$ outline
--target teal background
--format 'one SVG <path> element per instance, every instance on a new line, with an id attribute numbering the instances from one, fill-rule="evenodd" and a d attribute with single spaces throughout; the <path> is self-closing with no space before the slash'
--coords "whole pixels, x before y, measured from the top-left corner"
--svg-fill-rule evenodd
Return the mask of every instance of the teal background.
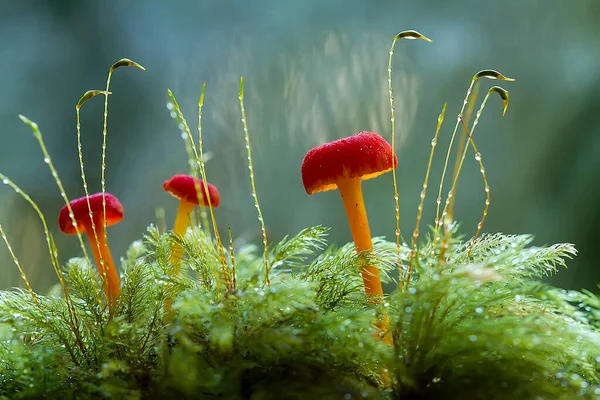
<path id="1" fill-rule="evenodd" d="M 0 6 L 0 171 L 11 177 L 38 203 L 52 225 L 62 261 L 80 254 L 76 238 L 59 233 L 54 221 L 63 203 L 32 134 L 16 117 L 20 112 L 38 123 L 70 198 L 83 196 L 76 150 L 75 103 L 87 89 L 103 89 L 109 65 L 126 56 L 146 66 L 147 72 L 123 68 L 114 75 L 109 106 L 107 189 L 121 199 L 126 211 L 125 222 L 109 229 L 109 243 L 117 259 L 155 218 L 155 207 L 165 207 L 168 224 L 172 225 L 177 202 L 162 191 L 161 183 L 173 174 L 187 171 L 185 149 L 177 126 L 166 108 L 166 88 L 173 90 L 194 128 L 196 124 L 196 105 L 202 82 L 207 81 L 204 127 L 205 150 L 212 156 L 206 167 L 210 179 L 220 190 L 222 203 L 216 214 L 223 235 L 229 226 L 239 241 L 260 243 L 260 230 L 251 196 L 237 95 L 239 75 L 246 80 L 246 108 L 253 149 L 257 189 L 270 237 L 275 240 L 313 224 L 331 226 L 331 241 L 341 244 L 351 239 L 342 205 L 337 191 L 307 196 L 301 184 L 300 165 L 305 152 L 315 145 L 365 129 L 390 137 L 387 89 L 387 57 L 392 38 L 400 30 L 415 29 L 435 40 L 434 44 L 404 40 L 397 44 L 394 71 L 399 166 L 398 171 L 403 236 L 408 240 L 412 233 L 418 200 L 437 117 L 445 100 L 449 102 L 424 214 L 424 223 L 433 222 L 437 185 L 447 143 L 471 77 L 480 69 L 494 68 L 518 81 L 502 84 L 512 95 L 508 114 L 502 119 L 500 99 L 491 98 L 476 133 L 491 188 L 492 203 L 484 232 L 534 233 L 537 245 L 568 241 L 575 243 L 581 254 L 551 282 L 566 287 L 593 289 L 600 280 L 599 257 L 600 95 L 600 4 L 596 1 L 395 1 L 157 1 L 48 1 L 3 1 Z M 0 191 L 0 220 L 35 289 L 43 292 L 55 281 L 37 216 L 19 196 L 4 185 Z M 483 207 L 484 193 L 479 169 L 471 154 L 466 162 L 457 198 L 456 215 L 468 237 L 474 232 Z M 363 184 L 373 235 L 394 238 L 392 176 L 388 174 Z M 99 191 L 103 100 L 97 97 L 83 107 L 82 118 L 85 165 L 91 190 Z M 23 285 L 3 243 L 0 247 L 0 288 Z M 486 81 L 481 93 L 497 82 Z"/>

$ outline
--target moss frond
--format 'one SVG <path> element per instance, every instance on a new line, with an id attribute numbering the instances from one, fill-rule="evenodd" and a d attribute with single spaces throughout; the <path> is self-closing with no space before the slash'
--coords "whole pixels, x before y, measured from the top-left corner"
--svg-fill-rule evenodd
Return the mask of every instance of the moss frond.
<path id="1" fill-rule="evenodd" d="M 413 277 L 407 289 L 396 290 L 380 305 L 373 304 L 364 294 L 359 271 L 365 261 L 388 271 L 395 270 L 395 243 L 376 238 L 373 255 L 357 255 L 351 243 L 340 248 L 326 247 L 326 228 L 311 227 L 274 245 L 269 253 L 273 277 L 271 286 L 264 286 L 262 256 L 252 245 L 235 250 L 239 286 L 226 292 L 219 282 L 221 271 L 215 241 L 199 228 L 189 230 L 185 237 L 176 238 L 150 227 L 143 241 L 133 242 L 122 262 L 122 293 L 112 316 L 97 302 L 99 276 L 81 259 L 71 259 L 62 270 L 74 306 L 84 347 L 78 346 L 64 298 L 39 295 L 40 307 L 34 304 L 28 291 L 0 291 L 0 372 L 3 382 L 1 394 L 18 398 L 77 394 L 77 398 L 174 395 L 199 398 L 390 398 L 571 398 L 575 395 L 593 399 L 600 383 L 598 297 L 588 292 L 562 291 L 534 280 L 564 264 L 576 252 L 571 244 L 527 248 L 532 237 L 520 235 L 485 235 L 476 240 L 469 258 L 465 258 L 471 243 L 452 239 L 442 261 L 432 240 L 417 247 Z M 383 308 L 390 314 L 395 345 L 392 349 L 376 339 L 374 321 Z M 175 243 L 184 249 L 182 275 L 176 279 L 167 275 L 170 254 Z M 173 297 L 174 319 L 165 318 L 163 303 Z M 394 385 L 386 390 L 380 372 L 389 368 Z M 403 258 L 411 251 L 403 246 Z"/>

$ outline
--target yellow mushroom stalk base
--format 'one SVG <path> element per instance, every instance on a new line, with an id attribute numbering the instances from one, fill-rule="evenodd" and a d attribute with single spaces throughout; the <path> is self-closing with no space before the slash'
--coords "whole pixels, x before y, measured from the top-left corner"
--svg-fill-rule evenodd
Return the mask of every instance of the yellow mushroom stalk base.
<path id="1" fill-rule="evenodd" d="M 364 203 L 362 191 L 361 178 L 348 178 L 337 181 L 337 186 L 340 192 L 345 208 L 355 246 L 358 253 L 371 250 L 373 246 L 370 231 L 367 215 Z M 372 296 L 380 298 L 383 297 L 383 290 L 379 275 L 379 269 L 375 266 L 366 265 L 361 267 L 363 280 L 366 294 Z M 377 324 L 381 332 L 386 332 L 383 341 L 387 344 L 392 344 L 391 332 L 389 332 L 389 320 L 387 314 L 383 314 L 381 321 Z"/>
<path id="2" fill-rule="evenodd" d="M 173 233 L 177 236 L 184 236 L 189 226 L 190 216 L 195 206 L 193 203 L 183 200 L 181 200 L 178 207 L 177 214 L 174 226 Z M 178 244 L 174 244 L 172 254 L 170 260 L 172 266 L 173 264 L 172 276 L 178 276 L 180 269 L 180 261 L 183 255 L 183 250 Z"/>

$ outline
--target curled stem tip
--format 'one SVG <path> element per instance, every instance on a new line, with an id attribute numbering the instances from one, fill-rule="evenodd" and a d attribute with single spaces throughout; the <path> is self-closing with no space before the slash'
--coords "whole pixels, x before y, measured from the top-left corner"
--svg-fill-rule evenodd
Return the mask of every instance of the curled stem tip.
<path id="1" fill-rule="evenodd" d="M 135 67 L 140 69 L 144 71 L 146 70 L 143 66 L 136 62 L 126 58 L 123 58 L 115 63 L 110 67 L 109 74 L 112 74 L 113 71 L 121 67 Z"/>
<path id="2" fill-rule="evenodd" d="M 494 70 L 481 70 L 473 76 L 472 80 L 475 81 L 481 78 L 494 79 L 506 81 L 515 81 L 515 79 L 514 78 L 510 78 L 505 76 L 499 72 Z"/>
<path id="3" fill-rule="evenodd" d="M 407 30 L 399 33 L 395 36 L 394 41 L 396 41 L 400 39 L 410 39 L 408 40 L 421 39 L 431 43 L 434 41 L 414 30 Z"/>
<path id="4" fill-rule="evenodd" d="M 86 102 L 92 98 L 98 95 L 109 95 L 113 93 L 102 90 L 89 90 L 84 93 L 84 94 L 79 100 L 76 105 L 76 110 L 79 110 L 83 105 Z"/>
<path id="5" fill-rule="evenodd" d="M 488 90 L 488 97 L 491 93 L 495 92 L 499 94 L 503 102 L 504 106 L 502 114 L 502 116 L 505 116 L 507 110 L 509 105 L 509 92 L 503 88 L 499 86 L 494 86 Z"/>
<path id="6" fill-rule="evenodd" d="M 21 114 L 19 114 L 18 117 L 35 132 L 34 133 L 35 135 L 38 130 L 39 132 L 39 128 L 37 124 Z"/>

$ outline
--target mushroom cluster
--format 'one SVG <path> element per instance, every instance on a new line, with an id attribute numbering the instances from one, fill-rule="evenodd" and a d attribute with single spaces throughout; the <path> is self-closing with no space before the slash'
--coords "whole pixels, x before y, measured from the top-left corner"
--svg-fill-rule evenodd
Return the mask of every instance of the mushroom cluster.
<path id="1" fill-rule="evenodd" d="M 360 254 L 371 251 L 373 246 L 362 191 L 362 181 L 376 177 L 395 168 L 398 162 L 388 142 L 377 133 L 363 131 L 351 136 L 320 145 L 308 151 L 303 161 L 301 169 L 302 179 L 306 192 L 310 195 L 315 193 L 337 189 L 340 193 L 345 208 L 356 250 Z M 119 277 L 106 240 L 105 226 L 109 226 L 120 222 L 123 217 L 123 207 L 115 196 L 108 193 L 100 193 L 70 201 L 69 205 L 62 208 L 59 215 L 59 224 L 61 231 L 67 234 L 85 233 L 89 240 L 100 274 L 103 278 L 106 295 L 112 307 L 120 294 Z M 179 200 L 179 204 L 173 231 L 175 235 L 184 236 L 190 223 L 190 216 L 195 206 L 219 207 L 220 194 L 214 185 L 188 175 L 178 174 L 163 183 L 164 190 Z M 362 265 L 361 269 L 365 292 L 375 299 L 384 296 L 378 268 L 373 265 Z M 176 244 L 171 257 L 172 273 L 175 277 L 179 272 L 182 249 Z M 388 320 L 384 317 L 380 325 L 382 329 Z"/>
<path id="2" fill-rule="evenodd" d="M 123 207 L 117 198 L 109 193 L 98 193 L 73 200 L 59 211 L 58 224 L 61 231 L 67 235 L 85 234 L 88 238 L 97 267 L 104 284 L 104 289 L 111 308 L 114 306 L 120 294 L 120 279 L 107 242 L 105 227 L 119 223 L 123 218 L 124 214 Z M 218 207 L 220 200 L 220 196 L 216 187 L 199 179 L 187 175 L 177 174 L 163 184 L 164 190 L 180 200 L 173 232 L 177 235 L 184 235 L 188 227 L 191 213 L 196 205 Z M 181 257 L 181 250 L 180 246 L 175 246 L 171 260 L 175 276 L 179 271 L 179 261 Z"/>

